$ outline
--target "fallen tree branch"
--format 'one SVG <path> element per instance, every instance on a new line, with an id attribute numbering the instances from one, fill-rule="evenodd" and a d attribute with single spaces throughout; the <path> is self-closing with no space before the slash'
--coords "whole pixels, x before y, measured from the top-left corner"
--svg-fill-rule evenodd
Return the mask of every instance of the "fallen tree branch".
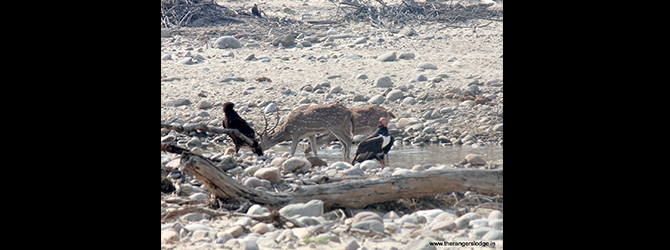
<path id="1" fill-rule="evenodd" d="M 373 179 L 349 181 L 299 187 L 295 191 L 287 193 L 278 193 L 261 191 L 241 185 L 230 177 L 205 157 L 182 150 L 182 158 L 179 170 L 191 173 L 218 197 L 225 199 L 236 199 L 275 209 L 294 203 L 304 203 L 315 199 L 323 201 L 326 208 L 341 207 L 362 208 L 370 204 L 406 198 L 414 198 L 454 192 L 473 191 L 484 194 L 503 194 L 503 173 L 502 169 L 489 170 L 485 169 L 451 169 L 439 171 L 430 171 Z"/>
<path id="2" fill-rule="evenodd" d="M 250 145 L 254 144 L 252 139 L 244 135 L 237 130 L 233 129 L 220 128 L 205 124 L 205 123 L 190 124 L 180 125 L 173 125 L 166 123 L 161 123 L 161 128 L 164 128 L 176 131 L 182 133 L 192 132 L 197 130 L 207 132 L 221 134 L 233 135 L 243 139 Z"/>

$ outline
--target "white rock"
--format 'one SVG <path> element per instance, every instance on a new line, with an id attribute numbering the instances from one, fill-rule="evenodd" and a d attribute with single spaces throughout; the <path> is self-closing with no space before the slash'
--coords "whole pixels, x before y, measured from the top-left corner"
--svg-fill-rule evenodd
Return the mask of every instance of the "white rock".
<path id="1" fill-rule="evenodd" d="M 192 59 L 192 57 L 186 57 L 176 62 L 179 64 L 188 65 L 196 64 L 195 63 Z"/>
<path id="2" fill-rule="evenodd" d="M 503 219 L 492 219 L 494 220 L 489 220 L 488 226 L 495 229 L 503 229 Z"/>
<path id="3" fill-rule="evenodd" d="M 212 106 L 211 102 L 210 102 L 206 100 L 202 100 L 200 101 L 196 104 L 196 108 L 200 109 L 204 109 L 211 108 Z"/>
<path id="4" fill-rule="evenodd" d="M 411 173 L 411 171 L 406 169 L 399 169 L 395 170 L 392 174 L 392 176 L 401 175 L 406 175 Z"/>
<path id="5" fill-rule="evenodd" d="M 454 222 L 457 226 L 457 229 L 464 229 L 468 227 L 469 225 L 469 221 L 472 220 L 478 219 L 482 217 L 481 214 L 476 213 L 472 212 L 469 212 L 454 220 Z"/>
<path id="6" fill-rule="evenodd" d="M 361 163 L 360 168 L 363 170 L 375 169 L 380 167 L 380 166 L 376 161 L 372 160 L 365 160 L 365 161 Z"/>
<path id="7" fill-rule="evenodd" d="M 402 102 L 404 106 L 405 105 L 412 105 L 416 103 L 416 99 L 413 97 L 407 97 L 405 98 L 404 98 Z"/>
<path id="8" fill-rule="evenodd" d="M 503 213 L 501 211 L 497 210 L 494 210 L 490 212 L 488 216 L 488 220 L 491 221 L 497 219 L 503 219 Z"/>
<path id="9" fill-rule="evenodd" d="M 355 75 L 355 79 L 362 79 L 360 80 L 368 79 L 368 76 L 365 74 L 362 73 L 358 74 L 356 77 Z"/>
<path id="10" fill-rule="evenodd" d="M 250 215 L 262 215 L 262 207 L 260 205 L 256 204 L 254 204 L 248 209 L 247 214 Z"/>
<path id="11" fill-rule="evenodd" d="M 276 105 L 275 103 L 271 103 L 269 104 L 265 107 L 264 112 L 266 114 L 271 113 L 275 111 L 276 111 Z"/>
<path id="12" fill-rule="evenodd" d="M 337 86 L 335 86 L 330 89 L 328 93 L 333 94 L 338 93 L 343 90 L 342 89 L 339 85 Z"/>
<path id="13" fill-rule="evenodd" d="M 486 227 L 488 227 L 489 222 L 487 219 L 483 219 L 477 219 L 469 221 L 469 226 L 473 228 Z"/>
<path id="14" fill-rule="evenodd" d="M 195 193 L 189 196 L 189 200 L 190 199 L 197 202 L 198 203 L 205 203 L 208 201 L 209 197 L 209 196 L 203 193 L 199 192 L 197 193 Z"/>
<path id="15" fill-rule="evenodd" d="M 496 230 L 488 227 L 480 227 L 476 229 L 470 231 L 469 237 L 473 239 L 481 239 L 482 237 L 483 236 L 489 232 L 494 230 Z"/>
<path id="16" fill-rule="evenodd" d="M 347 162 L 340 161 L 336 161 L 338 162 L 335 162 L 330 165 L 329 164 L 329 168 L 341 169 L 345 169 L 352 168 L 353 166 Z"/>
<path id="17" fill-rule="evenodd" d="M 494 230 L 489 231 L 480 238 L 483 240 L 489 241 L 496 240 L 503 240 L 503 231 L 494 229 Z"/>
<path id="18" fill-rule="evenodd" d="M 501 122 L 500 124 L 496 124 L 493 128 L 493 131 L 496 131 L 503 132 L 503 125 Z"/>

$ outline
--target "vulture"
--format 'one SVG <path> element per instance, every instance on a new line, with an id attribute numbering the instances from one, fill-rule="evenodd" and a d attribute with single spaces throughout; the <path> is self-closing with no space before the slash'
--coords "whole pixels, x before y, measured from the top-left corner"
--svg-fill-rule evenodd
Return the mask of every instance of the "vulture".
<path id="1" fill-rule="evenodd" d="M 244 119 L 240 117 L 236 111 L 234 111 L 234 104 L 230 102 L 223 103 L 223 111 L 225 115 L 223 119 L 223 124 L 224 128 L 233 129 L 237 129 L 241 133 L 246 136 L 252 139 L 254 143 L 250 145 L 243 140 L 243 139 L 233 135 L 229 135 L 233 141 L 235 145 L 235 152 L 237 153 L 242 146 L 246 145 L 252 148 L 253 152 L 260 156 L 264 155 L 258 142 L 255 137 L 255 132 L 248 124 Z"/>
<path id="2" fill-rule="evenodd" d="M 394 137 L 388 135 L 387 120 L 384 116 L 378 121 L 380 122 L 377 131 L 359 143 L 359 144 L 352 161 L 352 165 L 356 162 L 362 162 L 366 160 L 377 159 L 381 164 L 382 168 L 385 167 L 384 159 L 390 150 L 393 144 Z"/>
<path id="3" fill-rule="evenodd" d="M 255 3 L 251 10 L 252 14 L 257 16 L 260 17 L 261 17 L 260 11 L 259 10 L 256 4 Z"/>

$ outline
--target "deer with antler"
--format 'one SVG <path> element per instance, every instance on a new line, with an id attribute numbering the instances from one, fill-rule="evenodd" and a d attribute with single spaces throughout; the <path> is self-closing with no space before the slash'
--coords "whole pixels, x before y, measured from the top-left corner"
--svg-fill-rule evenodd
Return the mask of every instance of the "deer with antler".
<path id="1" fill-rule="evenodd" d="M 376 105 L 369 105 L 356 108 L 351 110 L 354 115 L 354 126 L 353 135 L 369 135 L 377 130 L 380 118 L 385 117 L 388 121 L 392 118 L 396 118 L 396 115 L 383 107 Z M 337 138 L 331 134 L 325 134 L 316 137 L 316 146 L 317 148 L 322 145 L 331 142 Z M 306 154 L 311 151 L 313 142 L 311 140 L 304 152 Z"/>
<path id="2" fill-rule="evenodd" d="M 293 110 L 288 116 L 285 123 L 274 133 L 268 134 L 266 129 L 262 134 L 261 139 L 260 146 L 264 151 L 279 143 L 291 139 L 292 141 L 290 155 L 293 156 L 297 148 L 298 143 L 301 138 L 308 137 L 311 142 L 316 142 L 316 134 L 328 133 L 332 134 L 339 140 L 342 145 L 343 151 L 342 156 L 345 161 L 349 161 L 350 150 L 352 143 L 352 139 L 354 124 L 353 114 L 352 111 L 340 104 L 324 104 L 299 107 Z M 317 149 L 315 143 L 311 143 L 312 150 L 316 156 Z"/>

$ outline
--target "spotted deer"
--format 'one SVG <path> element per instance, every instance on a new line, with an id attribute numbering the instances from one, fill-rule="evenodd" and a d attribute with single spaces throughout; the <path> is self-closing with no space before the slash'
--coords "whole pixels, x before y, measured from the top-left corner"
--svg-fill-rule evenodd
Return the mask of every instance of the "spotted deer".
<path id="1" fill-rule="evenodd" d="M 333 135 L 339 140 L 342 145 L 343 151 L 342 155 L 344 160 L 348 162 L 349 158 L 354 126 L 354 116 L 352 111 L 340 104 L 328 104 L 305 106 L 294 109 L 287 118 L 285 123 L 275 132 L 268 135 L 267 131 L 264 131 L 261 140 L 260 146 L 264 151 L 279 143 L 291 139 L 292 141 L 290 155 L 293 156 L 297 148 L 298 143 L 301 138 L 308 137 L 310 142 L 315 142 L 317 134 L 329 133 Z M 316 144 L 312 143 L 311 146 L 315 156 L 317 151 Z"/>
<path id="2" fill-rule="evenodd" d="M 365 106 L 356 108 L 352 110 L 354 117 L 354 126 L 353 135 L 369 135 L 377 130 L 380 118 L 385 117 L 388 121 L 392 118 L 396 118 L 395 114 L 388 110 L 383 107 L 376 105 Z M 322 145 L 330 142 L 336 139 L 335 135 L 329 134 L 317 136 L 316 143 L 316 148 Z M 309 146 L 304 150 L 305 154 L 309 153 L 312 149 L 312 142 L 310 139 Z"/>

